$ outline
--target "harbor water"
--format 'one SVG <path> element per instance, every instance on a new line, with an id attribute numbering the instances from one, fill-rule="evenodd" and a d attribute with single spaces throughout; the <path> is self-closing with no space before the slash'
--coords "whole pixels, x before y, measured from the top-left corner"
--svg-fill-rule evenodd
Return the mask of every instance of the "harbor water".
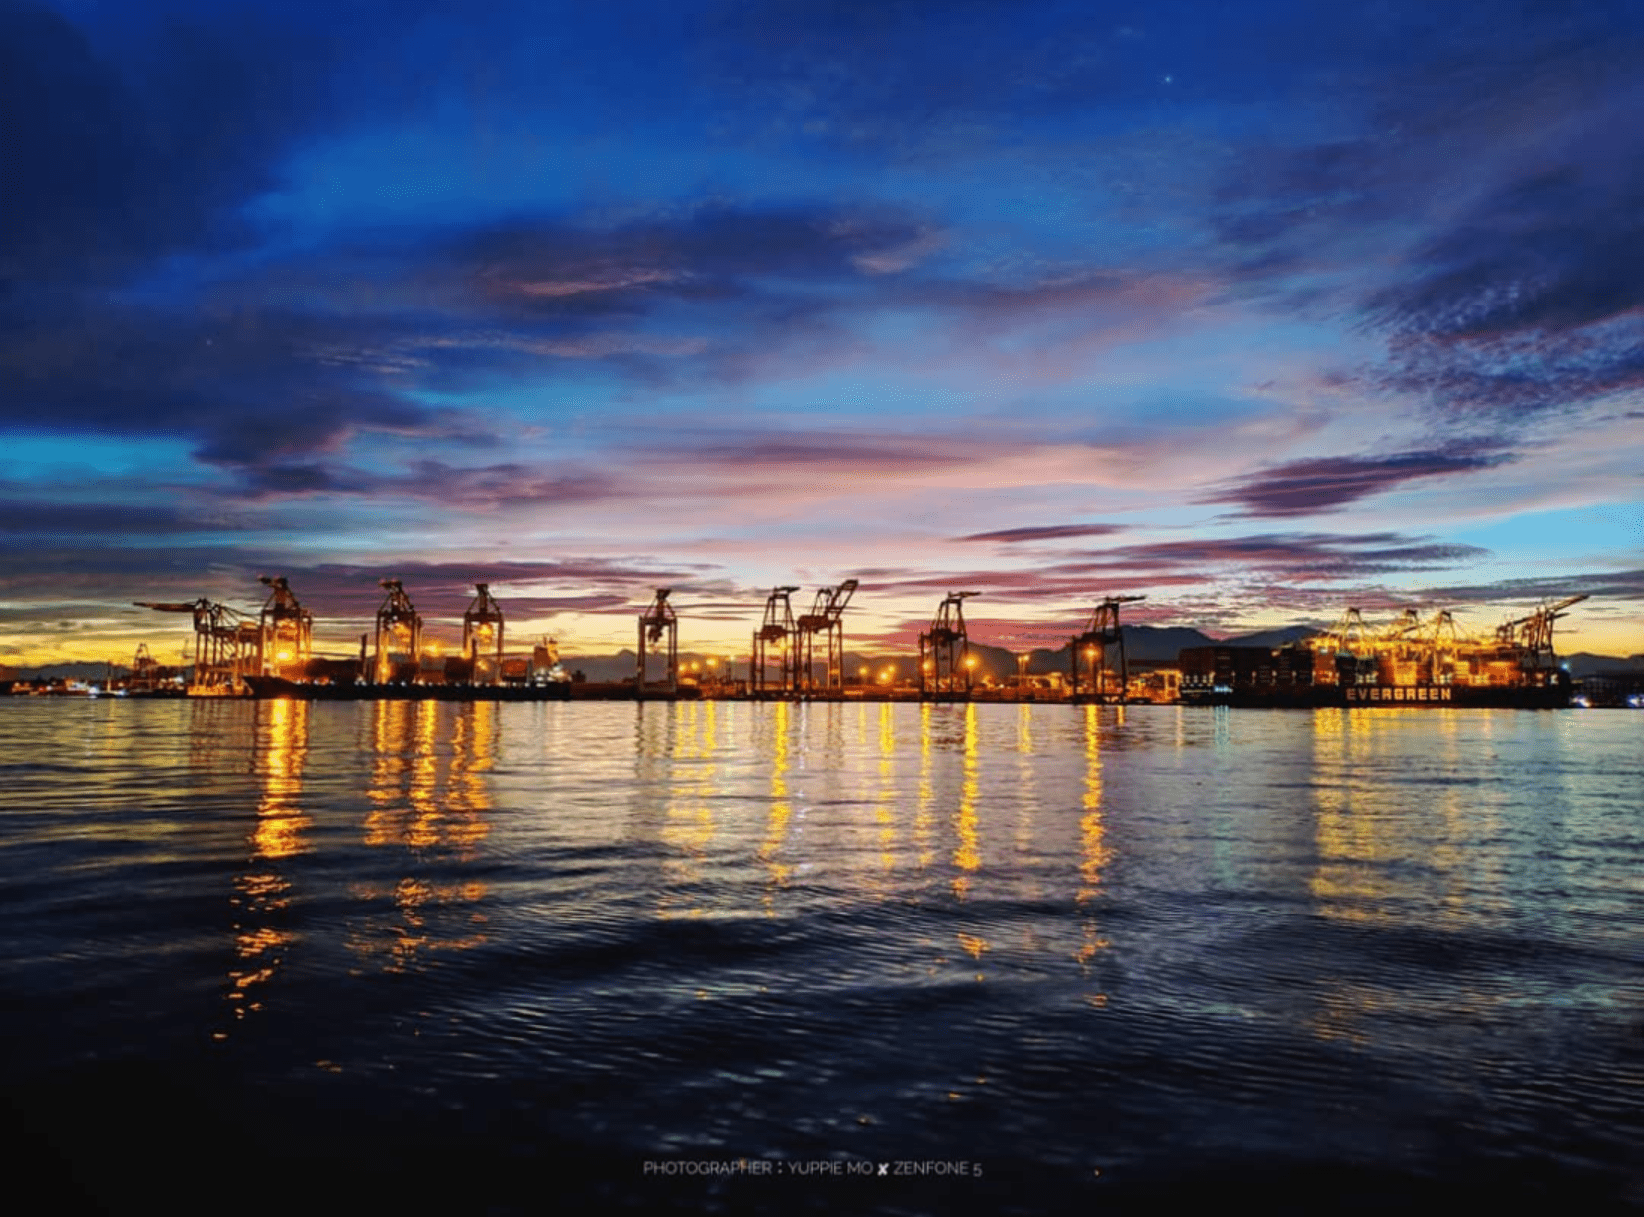
<path id="1" fill-rule="evenodd" d="M 0 1053 L 23 1170 L 66 1211 L 358 1211 L 1116 1212 L 1205 1199 L 1279 1212 L 1365 1210 L 1426 1198 L 1546 1203 L 1584 1212 L 1644 1206 L 1644 719 L 1625 712 L 1402 709 L 1287 711 L 1047 705 L 290 702 L 0 699 Z"/>

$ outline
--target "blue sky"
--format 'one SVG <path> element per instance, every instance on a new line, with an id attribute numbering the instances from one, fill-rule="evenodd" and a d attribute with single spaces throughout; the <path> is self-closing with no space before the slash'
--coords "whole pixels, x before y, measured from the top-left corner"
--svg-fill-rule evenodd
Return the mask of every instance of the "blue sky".
<path id="1" fill-rule="evenodd" d="M 862 579 L 850 626 L 857 644 L 905 642 L 947 590 L 977 589 L 976 638 L 1055 637 L 1105 594 L 1146 593 L 1136 619 L 1222 632 L 1414 606 L 1449 608 L 1480 630 L 1544 597 L 1587 592 L 1561 647 L 1644 651 L 1644 130 L 1644 15 L 1635 5 L 843 2 L 462 6 L 451 3 L 118 4 L 0 0 L 0 549 L 0 663 L 119 658 L 175 625 L 128 606 L 136 598 L 256 602 L 258 573 L 285 573 L 342 650 L 374 607 L 378 577 L 401 577 L 438 633 L 489 580 L 520 629 L 591 651 L 625 644 L 655 585 L 674 586 L 688 647 L 742 646 L 771 585 Z"/>

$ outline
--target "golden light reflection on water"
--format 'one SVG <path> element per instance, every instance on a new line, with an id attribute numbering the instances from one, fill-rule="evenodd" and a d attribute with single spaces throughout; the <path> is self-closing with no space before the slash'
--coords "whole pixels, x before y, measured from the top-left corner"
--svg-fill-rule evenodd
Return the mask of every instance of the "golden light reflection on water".
<path id="1" fill-rule="evenodd" d="M 669 887 L 693 885 L 701 879 L 702 866 L 716 831 L 713 807 L 716 771 L 713 762 L 717 741 L 717 702 L 710 700 L 676 704 L 675 718 L 684 718 L 679 730 L 673 734 L 670 755 L 673 764 L 660 838 L 675 854 L 663 861 L 662 872 L 665 884 L 659 893 L 658 918 L 700 917 L 704 911 L 693 894 L 684 908 L 678 905 L 679 895 Z"/>
<path id="2" fill-rule="evenodd" d="M 1026 854 L 1032 849 L 1034 825 L 1039 802 L 1036 779 L 1035 750 L 1033 735 L 1033 705 L 1024 703 L 1017 706 L 1017 765 L 1016 802 L 1018 812 L 1016 830 L 1016 847 L 1019 854 Z M 1040 893 L 1040 884 L 1031 879 L 1026 894 L 1030 898 L 1036 898 Z"/>
<path id="3" fill-rule="evenodd" d="M 787 777 L 791 764 L 789 750 L 790 706 L 786 701 L 772 704 L 770 718 L 772 730 L 770 746 L 772 762 L 769 792 L 769 808 L 765 834 L 757 855 L 766 868 L 767 874 L 763 904 L 767 916 L 774 916 L 776 892 L 788 885 L 793 868 L 783 860 L 782 853 L 786 841 L 791 815 Z"/>
<path id="4" fill-rule="evenodd" d="M 952 880 L 954 895 L 962 900 L 968 893 L 971 885 L 971 875 L 981 867 L 978 828 L 979 767 L 977 723 L 977 706 L 973 703 L 965 703 L 962 774 L 960 802 L 954 821 L 957 842 L 952 862 L 961 873 Z"/>
<path id="5" fill-rule="evenodd" d="M 897 792 L 894 761 L 896 750 L 893 710 L 891 703 L 879 703 L 878 711 L 879 790 L 874 812 L 878 833 L 879 858 L 882 872 L 889 873 L 896 867 L 896 825 L 894 811 Z"/>
<path id="6" fill-rule="evenodd" d="M 495 765 L 500 735 L 499 706 L 489 702 L 456 703 L 380 701 L 371 704 L 372 765 L 361 841 L 374 850 L 397 851 L 406 871 L 397 879 L 352 884 L 351 895 L 370 906 L 386 903 L 390 908 L 370 913 L 352 931 L 347 945 L 358 957 L 391 973 L 421 968 L 425 953 L 467 950 L 487 942 L 486 913 L 476 907 L 489 893 L 484 880 L 435 881 L 413 871 L 429 864 L 463 864 L 475 860 L 491 830 L 492 799 L 488 776 Z"/>
<path id="7" fill-rule="evenodd" d="M 303 777 L 309 748 L 310 704 L 283 700 L 259 704 L 253 731 L 255 765 L 261 788 L 255 822 L 249 835 L 250 856 L 247 871 L 235 878 L 234 965 L 229 971 L 225 997 L 234 1019 L 240 1020 L 263 1007 L 261 993 L 277 973 L 294 938 L 293 932 L 275 923 L 290 905 L 291 884 L 277 864 L 309 850 L 305 835 L 313 820 L 302 808 Z M 227 1031 L 218 1031 L 215 1038 L 227 1039 Z"/>
<path id="8" fill-rule="evenodd" d="M 1111 852 L 1105 841 L 1105 827 L 1103 815 L 1103 783 L 1099 707 L 1087 704 L 1083 709 L 1084 772 L 1080 826 L 1081 859 L 1079 868 L 1080 886 L 1075 897 L 1076 905 L 1086 905 L 1100 893 L 1104 869 L 1111 860 Z M 1108 948 L 1109 943 L 1100 934 L 1094 918 L 1087 916 L 1082 923 L 1083 942 L 1075 956 L 1086 969 L 1098 951 Z"/>
<path id="9" fill-rule="evenodd" d="M 1501 893 L 1507 861 L 1500 846 L 1490 844 L 1500 836 L 1499 814 L 1476 786 L 1459 786 L 1447 776 L 1465 770 L 1456 709 L 1436 708 L 1415 713 L 1363 708 L 1317 711 L 1313 714 L 1315 867 L 1308 885 L 1319 915 L 1350 924 L 1403 931 L 1419 924 L 1423 932 L 1462 929 L 1492 922 L 1508 908 Z M 1374 1022 L 1391 1010 L 1407 1015 L 1425 999 L 1341 977 L 1322 983 L 1309 1028 L 1318 1038 L 1367 1043 Z M 1469 990 L 1436 998 L 1446 1009 L 1480 1014 L 1505 1000 L 1504 996 Z M 1406 770 L 1393 774 L 1394 758 L 1410 754 L 1406 742 L 1412 732 L 1420 732 L 1422 760 L 1432 767 L 1427 780 Z M 1494 725 L 1493 717 L 1483 722 L 1486 738 Z"/>
<path id="10" fill-rule="evenodd" d="M 933 823 L 934 789 L 932 775 L 932 707 L 930 703 L 920 703 L 919 708 L 919 739 L 920 757 L 919 780 L 913 830 L 916 853 L 916 866 L 922 871 L 935 859 L 931 838 Z"/>
<path id="11" fill-rule="evenodd" d="M 1383 710 L 1317 710 L 1313 715 L 1316 867 L 1308 885 L 1321 915 L 1348 921 L 1386 923 L 1401 916 L 1390 911 L 1384 902 L 1395 894 L 1388 877 L 1388 862 L 1413 855 L 1406 837 L 1418 813 L 1405 805 L 1405 797 L 1376 776 L 1378 734 L 1410 722 L 1411 715 L 1391 719 Z M 1422 715 L 1443 714 L 1439 709 Z"/>
<path id="12" fill-rule="evenodd" d="M 472 858 L 490 830 L 491 799 L 487 775 L 494 766 L 499 736 L 496 705 L 488 702 L 458 703 L 380 701 L 372 704 L 372 774 L 367 796 L 372 806 L 363 823 L 363 842 L 372 848 L 402 845 L 414 851 L 453 850 L 461 861 Z M 442 719 L 450 717 L 446 740 L 442 741 Z"/>

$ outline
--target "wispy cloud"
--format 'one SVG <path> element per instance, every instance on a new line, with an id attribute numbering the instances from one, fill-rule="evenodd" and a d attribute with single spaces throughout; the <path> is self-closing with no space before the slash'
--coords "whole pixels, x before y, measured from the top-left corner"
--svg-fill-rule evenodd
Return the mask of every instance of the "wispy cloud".
<path id="1" fill-rule="evenodd" d="M 955 539 L 961 541 L 982 541 L 1012 543 L 1111 535 L 1123 531 L 1123 526 L 1108 524 L 1073 524 L 1035 527 L 1024 527 L 972 534 Z"/>
<path id="2" fill-rule="evenodd" d="M 1279 517 L 1314 514 L 1336 510 L 1369 496 L 1397 488 L 1415 480 L 1469 473 L 1492 468 L 1511 458 L 1497 441 L 1472 441 L 1430 450 L 1406 452 L 1377 457 L 1343 456 L 1302 459 L 1265 468 L 1237 480 L 1200 500 L 1207 503 L 1237 503 L 1245 509 L 1238 514 L 1249 517 Z"/>

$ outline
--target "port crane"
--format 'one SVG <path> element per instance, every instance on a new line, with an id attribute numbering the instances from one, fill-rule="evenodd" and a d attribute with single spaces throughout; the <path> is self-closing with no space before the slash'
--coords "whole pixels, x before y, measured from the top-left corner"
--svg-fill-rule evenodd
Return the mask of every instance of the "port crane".
<path id="1" fill-rule="evenodd" d="M 963 600 L 980 594 L 973 591 L 950 593 L 939 605 L 929 630 L 919 635 L 919 653 L 920 689 L 922 697 L 969 695 L 973 667 L 968 650 L 968 637 L 963 615 Z"/>
<path id="2" fill-rule="evenodd" d="M 658 644 L 666 638 L 666 666 L 662 692 L 665 697 L 677 695 L 678 683 L 677 635 L 677 614 L 668 601 L 672 589 L 658 588 L 652 602 L 640 616 L 638 622 L 638 643 L 636 673 L 636 697 L 644 699 L 646 690 L 647 676 L 648 642 L 653 652 L 659 649 Z"/>
<path id="3" fill-rule="evenodd" d="M 1505 622 L 1495 631 L 1498 644 L 1522 649 L 1526 667 L 1538 668 L 1552 666 L 1554 661 L 1553 636 L 1555 622 L 1570 607 L 1589 598 L 1587 594 L 1578 594 L 1556 602 L 1544 603 L 1528 615 Z"/>
<path id="4" fill-rule="evenodd" d="M 193 671 L 189 692 L 197 694 L 236 694 L 242 691 L 245 676 L 261 665 L 263 629 L 260 623 L 237 610 L 205 598 L 189 602 L 133 602 L 135 606 L 163 612 L 188 613 L 193 618 L 194 640 L 191 659 Z"/>
<path id="5" fill-rule="evenodd" d="M 795 671 L 798 678 L 796 692 L 809 693 L 815 688 L 815 641 L 819 637 L 823 638 L 825 672 L 821 689 L 830 690 L 843 688 L 843 633 L 842 614 L 860 583 L 855 578 L 846 580 L 837 586 L 817 589 L 810 612 L 799 617 L 796 624 L 800 653 L 795 664 Z"/>
<path id="6" fill-rule="evenodd" d="M 1120 605 L 1145 600 L 1145 595 L 1107 597 L 1096 605 L 1084 631 L 1070 641 L 1071 693 L 1074 702 L 1080 699 L 1083 684 L 1081 667 L 1087 677 L 1090 693 L 1099 701 L 1116 700 L 1123 704 L 1128 692 L 1128 667 L 1120 618 Z M 1118 690 L 1116 695 L 1110 694 L 1107 686 L 1109 673 L 1108 650 L 1116 647 L 1118 654 Z M 1086 662 L 1081 665 L 1081 655 Z"/>
<path id="7" fill-rule="evenodd" d="M 258 665 L 263 675 L 284 675 L 287 667 L 296 667 L 300 672 L 312 657 L 313 614 L 301 604 L 290 588 L 286 576 L 259 576 L 259 581 L 271 590 L 262 608 L 259 620 L 261 649 Z"/>
<path id="8" fill-rule="evenodd" d="M 791 594 L 799 590 L 797 584 L 774 588 L 767 598 L 762 623 L 753 636 L 749 689 L 754 698 L 762 697 L 773 691 L 783 694 L 794 692 L 798 683 L 797 674 L 798 649 L 795 635 L 796 625 L 791 602 Z M 779 675 L 772 686 L 769 669 L 773 647 Z"/>
<path id="9" fill-rule="evenodd" d="M 502 678 L 504 650 L 504 619 L 501 607 L 490 593 L 488 583 L 477 583 L 475 597 L 468 606 L 463 618 L 462 655 L 470 666 L 470 681 L 477 684 L 495 684 Z"/>
<path id="10" fill-rule="evenodd" d="M 385 597 L 376 614 L 375 633 L 375 679 L 377 683 L 415 681 L 421 648 L 422 621 L 399 579 L 382 579 L 378 584 L 385 592 Z"/>

